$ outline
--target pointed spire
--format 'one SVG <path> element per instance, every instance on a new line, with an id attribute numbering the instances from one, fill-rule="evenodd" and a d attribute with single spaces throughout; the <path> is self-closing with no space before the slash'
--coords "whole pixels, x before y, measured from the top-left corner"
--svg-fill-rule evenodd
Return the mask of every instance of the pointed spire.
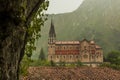
<path id="1" fill-rule="evenodd" d="M 51 20 L 51 25 L 49 33 L 49 37 L 56 37 L 55 31 L 52 19 Z"/>

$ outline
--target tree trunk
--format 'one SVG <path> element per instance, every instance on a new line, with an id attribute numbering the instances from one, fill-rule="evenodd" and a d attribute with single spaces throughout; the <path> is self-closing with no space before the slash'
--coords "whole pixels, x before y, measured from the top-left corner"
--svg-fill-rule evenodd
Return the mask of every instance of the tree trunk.
<path id="1" fill-rule="evenodd" d="M 1 52 L 0 60 L 1 64 L 1 80 L 18 80 L 18 74 L 20 73 L 18 73 L 20 61 L 21 55 L 23 55 L 22 50 L 23 48 L 24 50 L 25 42 L 24 44 L 25 40 L 24 41 L 25 37 L 26 31 L 19 26 L 14 26 L 17 28 L 13 30 L 14 31 L 8 34 L 10 34 L 9 36 L 5 38 L 6 39 L 2 41 L 2 45 L 1 46 L 2 48 L 0 52 Z M 9 26 L 9 27 L 13 28 L 13 25 Z"/>
<path id="2" fill-rule="evenodd" d="M 27 25 L 31 22 L 26 20 L 31 20 L 32 15 L 33 11 L 35 14 L 40 5 L 44 0 L 0 0 L 0 80 L 18 80 L 19 78 L 19 65 L 22 58 L 23 58 L 24 52 L 26 41 L 27 40 L 25 40 L 27 36 L 26 37 L 27 31 Z M 32 7 L 30 6 L 31 4 L 32 6 Z"/>

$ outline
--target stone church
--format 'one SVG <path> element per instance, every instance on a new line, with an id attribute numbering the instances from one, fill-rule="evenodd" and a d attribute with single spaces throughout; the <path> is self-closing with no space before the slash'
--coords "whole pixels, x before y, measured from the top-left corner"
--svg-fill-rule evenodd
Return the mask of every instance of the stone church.
<path id="1" fill-rule="evenodd" d="M 57 63 L 59 63 L 61 60 L 61 62 L 70 63 L 74 63 L 78 61 L 79 61 L 83 63 L 88 65 L 95 64 L 99 64 L 103 62 L 103 51 L 101 47 L 96 44 L 93 40 L 89 41 L 85 39 L 81 41 L 62 41 L 56 40 L 56 35 L 54 26 L 52 22 L 51 23 L 49 34 L 48 45 L 48 60 L 51 61 L 51 60 Z"/>

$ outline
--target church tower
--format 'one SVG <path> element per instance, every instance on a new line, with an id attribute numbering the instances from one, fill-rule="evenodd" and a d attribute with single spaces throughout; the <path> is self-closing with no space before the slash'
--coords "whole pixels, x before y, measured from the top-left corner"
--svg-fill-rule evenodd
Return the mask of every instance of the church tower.
<path id="1" fill-rule="evenodd" d="M 53 23 L 51 19 L 51 25 L 49 33 L 49 37 L 48 42 L 50 44 L 54 44 L 56 39 L 55 29 Z"/>
<path id="2" fill-rule="evenodd" d="M 50 61 L 54 59 L 55 57 L 55 47 L 56 35 L 54 26 L 52 21 L 51 19 L 51 24 L 49 32 L 48 46 L 48 60 Z"/>

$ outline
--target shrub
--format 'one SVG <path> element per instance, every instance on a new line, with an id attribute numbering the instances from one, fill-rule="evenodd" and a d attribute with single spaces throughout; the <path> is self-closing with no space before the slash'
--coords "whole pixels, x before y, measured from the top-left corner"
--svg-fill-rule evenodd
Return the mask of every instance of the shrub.
<path id="1" fill-rule="evenodd" d="M 55 62 L 51 60 L 50 62 L 51 66 L 56 66 Z"/>
<path id="2" fill-rule="evenodd" d="M 27 75 L 28 71 L 27 73 L 27 69 L 29 68 L 29 65 L 32 61 L 29 57 L 25 56 L 24 57 L 21 62 L 20 67 L 20 74 L 23 75 Z"/>
<path id="3" fill-rule="evenodd" d="M 106 67 L 118 70 L 120 70 L 120 65 L 112 64 L 108 63 L 104 63 L 99 66 L 101 67 Z"/>
<path id="4" fill-rule="evenodd" d="M 49 61 L 45 60 L 35 60 L 29 65 L 32 66 L 51 66 L 51 63 Z"/>
<path id="5" fill-rule="evenodd" d="M 83 66 L 82 62 L 81 61 L 77 61 L 77 64 L 76 64 L 79 68 L 79 66 Z"/>

